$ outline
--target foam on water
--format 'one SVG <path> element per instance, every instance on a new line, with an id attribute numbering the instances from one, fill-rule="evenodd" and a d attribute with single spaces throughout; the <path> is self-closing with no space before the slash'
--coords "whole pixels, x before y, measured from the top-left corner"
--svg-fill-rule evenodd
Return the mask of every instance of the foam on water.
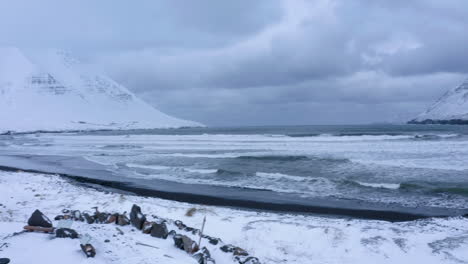
<path id="1" fill-rule="evenodd" d="M 125 177 L 131 178 L 160 179 L 181 183 L 272 190 L 276 192 L 296 194 L 302 197 L 319 198 L 330 197 L 347 200 L 363 200 L 390 204 L 394 203 L 415 206 L 444 206 L 458 208 L 468 208 L 468 199 L 462 190 L 468 187 L 466 172 L 468 168 L 468 136 L 458 129 L 446 130 L 442 132 L 405 127 L 396 132 L 374 128 L 360 127 L 356 131 L 347 132 L 341 129 L 326 131 L 321 130 L 313 131 L 288 128 L 270 131 L 255 130 L 249 134 L 227 129 L 212 134 L 209 129 L 190 134 L 182 130 L 136 133 L 127 135 L 123 132 L 93 133 L 21 135 L 5 140 L 6 144 L 0 145 L 2 153 L 18 155 L 51 155 L 79 157 L 107 166 L 112 170 L 126 169 Z M 424 182 L 431 182 L 434 188 L 427 187 Z M 408 188 L 412 184 L 421 188 Z"/>
<path id="2" fill-rule="evenodd" d="M 401 185 L 402 184 L 384 183 L 372 183 L 360 182 L 356 182 L 359 184 L 363 186 L 375 188 L 379 188 L 394 189 L 399 189 Z"/>
<path id="3" fill-rule="evenodd" d="M 135 168 L 139 168 L 155 170 L 167 170 L 172 168 L 168 166 L 152 165 L 144 165 L 131 163 L 127 163 L 126 166 L 128 167 Z"/>
<path id="4" fill-rule="evenodd" d="M 191 168 L 193 169 L 187 168 L 185 168 L 186 171 L 195 173 L 204 174 L 212 174 L 217 172 L 219 170 L 215 169 L 197 169 Z"/>

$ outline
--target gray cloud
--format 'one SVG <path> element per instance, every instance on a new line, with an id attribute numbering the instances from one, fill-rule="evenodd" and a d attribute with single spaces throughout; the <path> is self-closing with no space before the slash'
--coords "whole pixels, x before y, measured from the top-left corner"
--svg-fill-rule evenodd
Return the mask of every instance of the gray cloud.
<path id="1" fill-rule="evenodd" d="M 137 3 L 122 1 L 71 1 L 66 3 L 58 0 L 32 1 L 19 0 L 11 3 L 0 1 L 0 43 L 25 47 L 58 47 L 72 50 L 85 60 L 97 64 L 114 78 L 162 110 L 178 116 L 204 122 L 211 125 L 353 123 L 402 120 L 420 112 L 445 91 L 460 82 L 468 73 L 468 60 L 464 54 L 468 43 L 468 3 L 463 0 L 417 0 L 409 1 L 359 0 L 355 1 L 335 0 L 274 0 L 221 2 L 213 0 L 195 1 L 141 1 Z"/>

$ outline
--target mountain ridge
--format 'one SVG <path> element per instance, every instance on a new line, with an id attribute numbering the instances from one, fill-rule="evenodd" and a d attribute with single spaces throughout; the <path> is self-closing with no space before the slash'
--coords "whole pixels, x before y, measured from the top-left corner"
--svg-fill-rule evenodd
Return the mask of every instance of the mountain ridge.
<path id="1" fill-rule="evenodd" d="M 414 119 L 407 123 L 414 124 L 459 124 L 468 125 L 468 78 L 463 83 L 453 89 L 450 89 L 424 112 L 419 115 Z"/>
<path id="2" fill-rule="evenodd" d="M 124 87 L 105 75 L 91 71 L 66 52 L 58 50 L 50 50 L 33 59 L 27 56 L 18 48 L 10 47 L 2 47 L 0 51 L 0 133 L 10 131 L 18 132 L 39 131 L 62 131 L 114 129 L 137 129 L 170 128 L 202 126 L 200 123 L 179 119 L 163 113 L 146 103 Z"/>

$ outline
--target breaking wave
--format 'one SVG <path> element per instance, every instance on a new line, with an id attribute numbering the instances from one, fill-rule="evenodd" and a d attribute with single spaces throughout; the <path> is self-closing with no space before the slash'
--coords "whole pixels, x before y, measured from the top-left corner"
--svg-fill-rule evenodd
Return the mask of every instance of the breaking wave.
<path id="1" fill-rule="evenodd" d="M 401 184 L 397 183 L 374 183 L 362 182 L 356 181 L 357 184 L 363 186 L 367 187 L 376 188 L 390 189 L 395 190 L 400 188 Z"/>
<path id="2" fill-rule="evenodd" d="M 218 170 L 216 169 L 196 169 L 188 168 L 184 168 L 184 170 L 189 172 L 203 174 L 210 174 L 217 173 Z"/>
<path id="3" fill-rule="evenodd" d="M 125 165 L 128 167 L 135 168 L 149 169 L 154 170 L 167 170 L 173 168 L 168 166 L 152 165 L 144 165 L 132 163 L 129 163 Z"/>
<path id="4" fill-rule="evenodd" d="M 306 156 L 298 155 L 267 155 L 263 156 L 238 156 L 237 159 L 250 160 L 270 161 L 293 161 L 306 160 L 310 159 Z"/>

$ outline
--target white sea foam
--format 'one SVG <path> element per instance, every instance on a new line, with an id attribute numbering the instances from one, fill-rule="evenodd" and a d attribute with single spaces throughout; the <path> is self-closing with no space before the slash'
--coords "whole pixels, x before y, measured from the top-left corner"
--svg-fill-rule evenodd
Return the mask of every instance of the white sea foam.
<path id="1" fill-rule="evenodd" d="M 386 183 L 374 183 L 360 182 L 356 182 L 359 184 L 363 186 L 375 188 L 395 189 L 399 189 L 401 185 L 402 184 Z"/>
<path id="2" fill-rule="evenodd" d="M 307 177 L 290 175 L 279 173 L 272 173 L 256 172 L 256 176 L 272 180 L 278 180 L 285 179 L 300 182 L 304 182 L 311 178 L 309 178 Z"/>
<path id="3" fill-rule="evenodd" d="M 188 168 L 184 168 L 184 170 L 189 172 L 203 174 L 209 174 L 216 173 L 217 171 L 217 169 L 200 169 Z"/>
<path id="4" fill-rule="evenodd" d="M 169 154 L 159 154 L 160 156 L 175 157 L 197 158 L 234 158 L 239 157 L 239 154 L 237 153 L 228 153 L 214 154 L 194 153 L 173 153 Z"/>
<path id="5" fill-rule="evenodd" d="M 128 167 L 135 168 L 151 169 L 154 170 L 167 170 L 173 168 L 168 166 L 154 165 L 146 165 L 131 163 L 129 163 L 125 165 Z"/>

